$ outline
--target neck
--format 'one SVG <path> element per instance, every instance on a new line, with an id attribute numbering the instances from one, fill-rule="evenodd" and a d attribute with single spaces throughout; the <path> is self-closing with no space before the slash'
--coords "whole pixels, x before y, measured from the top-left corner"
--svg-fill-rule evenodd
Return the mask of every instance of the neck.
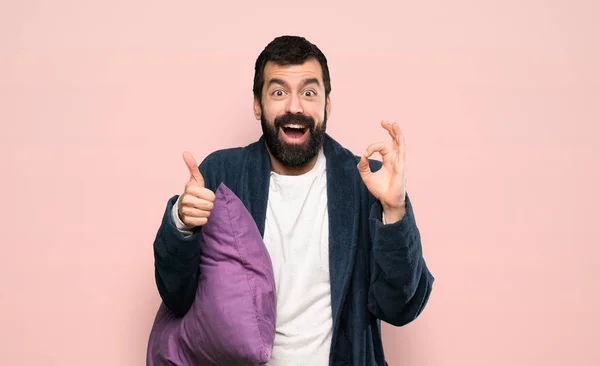
<path id="1" fill-rule="evenodd" d="M 276 173 L 282 175 L 301 175 L 306 173 L 310 171 L 315 165 L 318 158 L 318 154 L 305 164 L 300 166 L 287 166 L 283 164 L 275 158 L 267 147 L 267 150 L 269 154 L 271 165 L 271 170 Z"/>

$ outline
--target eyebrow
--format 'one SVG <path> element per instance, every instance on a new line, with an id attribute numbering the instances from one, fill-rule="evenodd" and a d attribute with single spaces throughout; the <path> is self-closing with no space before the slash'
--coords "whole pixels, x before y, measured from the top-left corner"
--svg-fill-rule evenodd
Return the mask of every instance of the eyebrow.
<path id="1" fill-rule="evenodd" d="M 303 87 L 310 84 L 315 84 L 320 87 L 320 81 L 316 78 L 307 78 L 302 81 L 301 86 L 302 87 Z M 274 84 L 277 84 L 287 88 L 287 84 L 284 80 L 276 78 L 272 78 L 274 79 L 270 79 L 268 83 L 268 87 L 269 87 Z"/>
<path id="2" fill-rule="evenodd" d="M 317 84 L 315 85 L 320 86 L 319 80 L 316 78 L 306 78 L 308 79 L 304 79 L 301 85 L 304 86 L 311 84 Z"/>

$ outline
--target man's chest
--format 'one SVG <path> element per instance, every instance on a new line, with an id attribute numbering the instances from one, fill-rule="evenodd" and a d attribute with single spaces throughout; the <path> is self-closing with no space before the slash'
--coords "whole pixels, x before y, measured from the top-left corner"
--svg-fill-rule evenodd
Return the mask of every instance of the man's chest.
<path id="1" fill-rule="evenodd" d="M 315 270 L 319 269 L 327 270 L 329 254 L 329 226 L 326 188 L 324 184 L 319 185 L 315 184 L 307 188 L 303 187 L 298 189 L 274 189 L 269 192 L 265 224 L 264 240 L 275 267 L 284 267 L 292 271 Z"/>

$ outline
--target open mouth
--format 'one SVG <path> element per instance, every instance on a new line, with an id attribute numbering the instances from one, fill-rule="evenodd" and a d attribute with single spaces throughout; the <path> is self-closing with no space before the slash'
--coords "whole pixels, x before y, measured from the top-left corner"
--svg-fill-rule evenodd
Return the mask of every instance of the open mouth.
<path id="1" fill-rule="evenodd" d="M 282 130 L 284 134 L 288 137 L 292 139 L 299 139 L 303 137 L 306 133 L 308 130 L 308 128 L 304 126 L 296 124 L 286 124 L 281 127 Z"/>

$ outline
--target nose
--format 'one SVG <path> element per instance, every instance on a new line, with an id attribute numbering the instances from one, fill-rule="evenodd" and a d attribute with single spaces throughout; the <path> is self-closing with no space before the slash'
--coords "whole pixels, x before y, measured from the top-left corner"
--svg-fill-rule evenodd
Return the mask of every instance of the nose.
<path id="1" fill-rule="evenodd" d="M 288 100 L 286 111 L 287 113 L 296 114 L 301 114 L 303 113 L 303 109 L 301 103 L 300 98 L 294 94 L 291 94 L 289 99 Z"/>

